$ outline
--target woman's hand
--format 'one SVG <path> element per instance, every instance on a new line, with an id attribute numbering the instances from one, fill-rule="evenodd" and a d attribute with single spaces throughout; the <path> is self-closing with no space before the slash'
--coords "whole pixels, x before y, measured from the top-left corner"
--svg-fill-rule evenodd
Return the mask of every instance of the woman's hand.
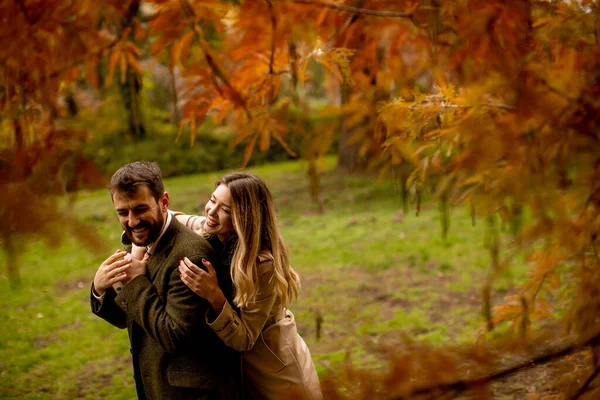
<path id="1" fill-rule="evenodd" d="M 129 267 L 126 273 L 126 277 L 123 281 L 124 285 L 130 281 L 134 278 L 140 275 L 146 275 L 148 255 L 144 253 L 143 259 L 138 259 L 133 256 L 133 254 L 127 254 L 124 258 L 130 261 Z"/>
<path id="2" fill-rule="evenodd" d="M 220 314 L 226 300 L 224 295 L 218 284 L 217 275 L 211 263 L 207 260 L 203 258 L 201 263 L 207 268 L 207 272 L 197 266 L 186 257 L 179 263 L 179 271 L 183 282 L 195 293 L 199 296 L 205 298 L 211 305 L 216 314 Z"/>
<path id="3" fill-rule="evenodd" d="M 143 260 L 146 254 L 147 248 L 146 246 L 138 246 L 134 244 L 132 244 L 131 252 L 131 256 L 135 259 L 139 260 Z"/>

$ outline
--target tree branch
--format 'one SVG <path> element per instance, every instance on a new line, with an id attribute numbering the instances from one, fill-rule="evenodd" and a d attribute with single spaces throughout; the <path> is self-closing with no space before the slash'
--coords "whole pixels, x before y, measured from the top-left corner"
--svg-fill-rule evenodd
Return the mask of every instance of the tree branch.
<path id="1" fill-rule="evenodd" d="M 269 65 L 269 74 L 272 74 L 274 70 L 274 62 L 275 44 L 276 24 L 276 20 L 273 8 L 272 1 L 270 0 L 265 0 L 268 6 L 270 14 L 271 24 L 272 29 L 271 48 L 270 58 Z"/>
<path id="2" fill-rule="evenodd" d="M 571 400 L 575 400 L 579 398 L 588 388 L 592 381 L 597 377 L 600 372 L 600 366 L 596 366 L 594 369 L 593 373 L 591 375 L 571 398 Z"/>
<path id="3" fill-rule="evenodd" d="M 273 74 L 274 68 L 275 44 L 276 27 L 276 23 L 277 23 L 274 10 L 273 5 L 271 0 L 265 0 L 268 6 L 270 15 L 271 28 L 272 32 L 271 41 L 270 57 L 269 62 L 269 71 L 268 78 Z M 269 90 L 269 92 L 267 95 L 267 106 L 270 111 L 271 104 L 271 94 L 273 86 L 271 83 Z"/>
<path id="4" fill-rule="evenodd" d="M 169 67 L 169 69 L 173 94 L 172 93 L 173 110 L 173 114 L 175 126 L 179 126 L 180 120 L 179 105 L 179 101 L 177 87 L 174 67 Z"/>
<path id="5" fill-rule="evenodd" d="M 546 346 L 537 354 L 530 357 L 525 356 L 509 365 L 499 367 L 496 371 L 486 375 L 472 378 L 458 379 L 452 382 L 414 389 L 412 392 L 393 399 L 399 400 L 436 391 L 436 393 L 449 391 L 460 392 L 466 391 L 470 388 L 503 378 L 529 368 L 552 361 L 563 356 L 570 354 L 583 348 L 600 342 L 600 330 L 592 333 L 579 340 L 559 340 Z M 597 367 L 593 374 L 587 379 L 591 382 L 596 377 L 599 372 L 600 367 Z"/>
<path id="6" fill-rule="evenodd" d="M 381 11 L 373 10 L 353 7 L 340 4 L 332 3 L 326 1 L 310 0 L 291 0 L 291 2 L 299 4 L 314 5 L 331 8 L 332 9 L 366 15 L 381 17 L 401 18 L 405 18 L 412 19 L 414 14 L 405 12 Z"/>
<path id="7" fill-rule="evenodd" d="M 204 35 L 200 26 L 195 22 L 193 22 L 195 17 L 195 12 L 187 0 L 179 0 L 184 13 L 190 22 L 191 27 L 195 34 L 199 45 L 204 55 L 205 60 L 215 76 L 219 78 L 229 91 L 231 95 L 235 98 L 235 102 L 241 105 L 245 112 L 247 117 L 252 121 L 252 114 L 248 108 L 245 100 L 241 94 L 234 88 L 227 78 L 225 74 L 217 64 L 211 54 L 209 46 L 203 39 Z M 213 79 L 215 85 L 217 90 L 222 93 L 217 81 Z"/>
<path id="8" fill-rule="evenodd" d="M 600 258 L 595 243 L 595 239 L 593 236 L 591 242 L 591 247 L 592 247 L 596 262 L 596 267 L 600 266 Z"/>
<path id="9" fill-rule="evenodd" d="M 466 105 L 446 104 L 448 103 L 440 105 L 440 111 L 446 111 L 460 109 L 468 109 L 476 106 L 471 105 Z M 492 108 L 498 108 L 512 111 L 513 107 L 509 105 L 501 103 L 483 103 L 479 106 L 486 106 Z M 408 108 L 412 111 L 417 110 L 423 106 L 422 104 L 417 105 L 411 104 Z"/>
<path id="10" fill-rule="evenodd" d="M 112 41 L 105 46 L 100 48 L 97 50 L 87 53 L 80 58 L 69 63 L 61 67 L 48 75 L 41 80 L 46 81 L 59 77 L 63 73 L 68 70 L 78 65 L 83 62 L 86 58 L 100 55 L 104 52 L 113 48 L 118 44 L 125 35 L 123 34 L 130 31 L 124 30 Z"/>

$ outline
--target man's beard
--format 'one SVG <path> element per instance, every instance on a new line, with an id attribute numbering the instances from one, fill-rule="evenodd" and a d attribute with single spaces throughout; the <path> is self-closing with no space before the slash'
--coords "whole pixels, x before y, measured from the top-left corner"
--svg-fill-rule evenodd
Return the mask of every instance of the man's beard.
<path id="1" fill-rule="evenodd" d="M 164 217 L 160 209 L 157 212 L 156 218 L 152 221 L 140 221 L 137 226 L 133 227 L 126 226 L 124 227 L 126 235 L 130 240 L 133 243 L 138 246 L 146 246 L 155 242 L 158 238 L 162 230 L 164 221 Z M 141 228 L 147 228 L 147 234 L 145 238 L 140 240 L 136 239 L 133 229 L 137 229 Z"/>

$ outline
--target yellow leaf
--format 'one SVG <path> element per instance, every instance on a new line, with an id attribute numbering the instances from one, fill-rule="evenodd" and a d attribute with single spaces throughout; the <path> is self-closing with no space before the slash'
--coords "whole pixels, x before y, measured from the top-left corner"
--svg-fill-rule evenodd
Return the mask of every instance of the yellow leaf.
<path id="1" fill-rule="evenodd" d="M 127 81 L 127 73 L 126 75 L 127 69 L 127 60 L 125 55 L 124 54 L 120 54 L 119 64 L 120 72 L 120 83 L 124 85 Z"/>
<path id="2" fill-rule="evenodd" d="M 190 146 L 193 146 L 195 142 L 196 133 L 197 127 L 197 123 L 195 114 L 192 113 L 190 123 L 190 129 L 189 133 L 190 139 Z"/>
<path id="3" fill-rule="evenodd" d="M 559 288 L 560 286 L 560 278 L 558 274 L 554 273 L 553 273 L 549 275 L 551 286 L 555 289 Z"/>
<path id="4" fill-rule="evenodd" d="M 257 135 L 254 135 L 246 146 L 244 150 L 242 168 L 246 167 L 254 150 L 255 145 L 258 137 Z"/>
<path id="5" fill-rule="evenodd" d="M 418 166 L 419 164 L 419 159 L 416 155 L 414 151 L 411 147 L 409 142 L 404 141 L 400 141 L 395 144 L 395 145 L 399 152 L 402 154 L 403 158 L 412 163 L 413 165 Z"/>
<path id="6" fill-rule="evenodd" d="M 134 27 L 134 36 L 137 41 L 141 41 L 145 38 L 146 34 L 146 32 L 141 26 L 139 23 L 136 23 Z"/>
<path id="7" fill-rule="evenodd" d="M 107 76 L 106 85 L 108 86 L 113 83 L 112 82 L 114 75 L 116 65 L 119 60 L 119 55 L 120 55 L 117 51 L 113 51 L 110 56 L 109 58 L 108 67 L 108 72 Z"/>
<path id="8" fill-rule="evenodd" d="M 138 73 L 142 73 L 142 69 L 137 59 L 133 54 L 129 53 L 127 55 L 127 59 L 129 66 L 133 67 Z"/>
<path id="9" fill-rule="evenodd" d="M 124 45 L 127 50 L 132 53 L 138 56 L 142 55 L 141 54 L 141 52 L 139 49 L 134 43 L 130 42 L 126 42 Z"/>
<path id="10" fill-rule="evenodd" d="M 240 143 L 247 137 L 249 136 L 249 133 L 244 131 L 240 132 L 239 132 L 237 137 L 231 142 L 230 146 L 233 147 L 234 147 Z"/>
<path id="11" fill-rule="evenodd" d="M 189 124 L 189 120 L 187 119 L 182 119 L 179 124 L 178 132 L 175 141 L 175 143 L 178 143 L 179 141 L 184 128 Z"/>
<path id="12" fill-rule="evenodd" d="M 297 157 L 297 155 L 287 144 L 283 139 L 281 135 L 285 130 L 285 128 L 281 127 L 280 132 L 276 132 L 278 131 L 273 132 L 273 136 L 289 155 L 293 157 Z"/>
<path id="13" fill-rule="evenodd" d="M 180 65 L 181 61 L 181 56 L 184 51 L 189 55 L 189 48 L 194 35 L 194 32 L 190 30 L 184 34 L 181 38 L 173 43 L 171 50 L 171 61 L 172 65 Z"/>
<path id="14" fill-rule="evenodd" d="M 316 20 L 315 23 L 316 26 L 320 26 L 324 21 L 328 13 L 328 9 L 325 7 L 323 7 Z"/>
<path id="15" fill-rule="evenodd" d="M 260 134 L 260 137 L 259 148 L 261 152 L 264 152 L 269 149 L 270 145 L 270 133 L 268 129 L 264 129 Z"/>
<path id="16" fill-rule="evenodd" d="M 542 18 L 537 20 L 532 24 L 532 28 L 535 29 L 539 28 L 539 27 L 543 26 L 552 21 L 553 17 L 545 17 L 547 18 Z"/>
<path id="17" fill-rule="evenodd" d="M 152 55 L 156 55 L 162 51 L 171 43 L 172 43 L 173 39 L 171 36 L 164 36 L 151 43 L 150 50 L 150 51 Z"/>
<path id="18" fill-rule="evenodd" d="M 88 81 L 93 87 L 98 88 L 99 86 L 99 81 L 97 72 L 97 68 L 98 58 L 96 57 L 91 57 L 86 60 L 84 68 L 85 68 L 85 74 Z"/>

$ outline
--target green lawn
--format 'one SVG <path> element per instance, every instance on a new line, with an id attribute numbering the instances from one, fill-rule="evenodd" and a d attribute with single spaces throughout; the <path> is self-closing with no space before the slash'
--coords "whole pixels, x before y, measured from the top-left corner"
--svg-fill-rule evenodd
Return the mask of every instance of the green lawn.
<path id="1" fill-rule="evenodd" d="M 489 256 L 484 247 L 485 223 L 472 227 L 469 214 L 461 209 L 453 210 L 450 235 L 443 241 L 436 204 L 424 204 L 420 216 L 402 213 L 401 199 L 392 182 L 379 182 L 369 177 L 348 177 L 332 171 L 336 160 L 328 159 L 324 165 L 322 198 L 325 212 L 321 216 L 309 197 L 304 164 L 297 162 L 275 164 L 251 170 L 264 178 L 271 188 L 280 213 L 281 226 L 290 249 L 293 266 L 303 277 L 303 290 L 291 307 L 296 316 L 300 333 L 309 345 L 319 372 L 323 373 L 344 359 L 349 350 L 354 361 L 376 368 L 380 364 L 370 350 L 374 344 L 398 341 L 405 333 L 414 339 L 438 343 L 473 341 L 481 324 L 481 285 L 489 269 Z M 97 246 L 105 252 L 92 252 L 68 237 L 55 249 L 33 241 L 19 260 L 23 284 L 20 290 L 11 289 L 6 277 L 4 262 L 0 281 L 0 398 L 55 399 L 130 399 L 135 397 L 127 334 L 96 317 L 89 311 L 89 285 L 98 266 L 109 253 L 119 247 L 120 228 L 106 190 L 80 194 L 72 210 L 96 231 Z M 221 172 L 168 179 L 166 183 L 174 210 L 199 213 Z M 523 266 L 515 266 L 512 277 L 504 277 L 496 283 L 495 300 L 500 299 L 513 282 L 523 279 Z M 316 336 L 317 315 L 323 318 L 320 341 Z"/>

